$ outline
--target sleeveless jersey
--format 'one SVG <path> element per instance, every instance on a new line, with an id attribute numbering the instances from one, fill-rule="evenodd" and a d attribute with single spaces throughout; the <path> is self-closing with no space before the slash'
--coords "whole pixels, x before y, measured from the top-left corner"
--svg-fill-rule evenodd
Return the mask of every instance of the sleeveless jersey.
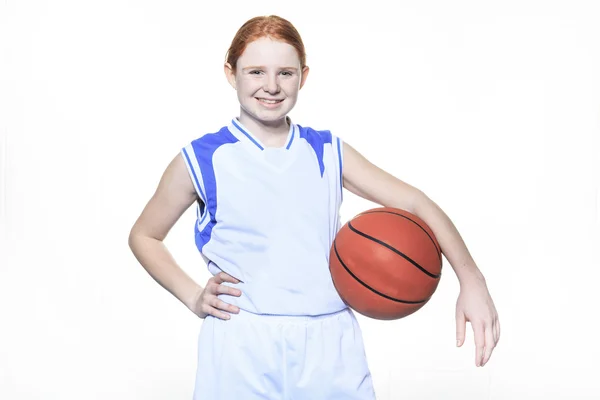
<path id="1" fill-rule="evenodd" d="M 286 144 L 280 148 L 264 147 L 256 137 L 234 118 L 229 125 L 214 133 L 205 134 L 187 145 L 181 151 L 199 198 L 195 228 L 195 242 L 212 275 L 223 271 L 240 280 L 239 284 L 223 283 L 241 290 L 242 296 L 218 295 L 222 300 L 252 313 L 283 315 L 318 315 L 336 312 L 347 307 L 335 290 L 329 270 L 329 252 L 336 234 L 341 226 L 339 212 L 342 201 L 342 170 L 343 162 L 342 141 L 327 131 L 320 131 L 290 123 Z"/>

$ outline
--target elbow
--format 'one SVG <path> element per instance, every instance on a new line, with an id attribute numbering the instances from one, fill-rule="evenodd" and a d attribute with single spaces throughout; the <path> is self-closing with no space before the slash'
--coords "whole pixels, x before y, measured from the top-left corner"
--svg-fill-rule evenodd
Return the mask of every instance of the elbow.
<path id="1" fill-rule="evenodd" d="M 135 242 L 135 237 L 136 237 L 135 233 L 134 228 L 132 228 L 129 233 L 128 240 L 128 246 L 132 251 L 134 250 Z"/>
<path id="2" fill-rule="evenodd" d="M 128 245 L 131 250 L 135 252 L 136 245 L 141 235 L 140 228 L 139 230 L 139 226 L 136 222 L 136 224 L 134 224 L 129 233 L 128 238 Z"/>
<path id="3" fill-rule="evenodd" d="M 423 191 L 416 189 L 415 190 L 410 203 L 410 209 L 406 210 L 420 217 L 433 203 L 433 202 Z"/>
<path id="4" fill-rule="evenodd" d="M 129 233 L 128 240 L 128 245 L 131 250 L 135 252 L 136 248 L 138 248 L 140 243 L 144 242 L 148 240 L 152 240 L 160 242 L 163 242 L 167 234 L 157 234 L 142 224 L 136 223 L 131 229 Z"/>

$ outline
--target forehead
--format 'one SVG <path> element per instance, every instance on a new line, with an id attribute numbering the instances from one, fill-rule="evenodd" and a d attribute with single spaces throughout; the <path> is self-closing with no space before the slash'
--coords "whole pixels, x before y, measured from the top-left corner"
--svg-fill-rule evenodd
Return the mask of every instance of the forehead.
<path id="1" fill-rule="evenodd" d="M 238 60 L 238 67 L 244 68 L 245 65 L 283 65 L 296 67 L 300 62 L 296 49 L 288 43 L 272 39 L 267 37 L 263 37 L 248 44 L 246 48 Z"/>

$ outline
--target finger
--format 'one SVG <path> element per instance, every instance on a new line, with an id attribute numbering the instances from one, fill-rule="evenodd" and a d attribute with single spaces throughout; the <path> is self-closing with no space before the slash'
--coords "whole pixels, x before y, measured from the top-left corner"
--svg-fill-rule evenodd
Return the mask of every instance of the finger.
<path id="1" fill-rule="evenodd" d="M 495 347 L 495 343 L 493 329 L 491 321 L 490 323 L 486 324 L 485 329 L 485 345 L 484 354 L 482 362 L 482 367 L 488 362 Z"/>
<path id="2" fill-rule="evenodd" d="M 240 281 L 232 276 L 224 272 L 221 272 L 218 274 L 221 280 L 222 281 L 218 283 L 226 282 L 235 283 L 239 283 Z"/>
<path id="3" fill-rule="evenodd" d="M 495 326 L 496 328 L 497 333 L 496 336 L 496 343 L 498 343 L 500 339 L 501 331 L 499 318 L 496 318 Z"/>
<path id="4" fill-rule="evenodd" d="M 210 279 L 209 280 L 206 285 L 205 290 L 206 291 L 205 296 L 207 295 L 211 295 L 213 296 L 217 294 L 218 293 L 218 289 L 220 285 L 219 280 L 220 279 L 215 276 Z"/>
<path id="5" fill-rule="evenodd" d="M 213 276 L 209 279 L 209 282 L 213 282 L 218 285 L 224 282 L 224 273 L 221 272 Z"/>
<path id="6" fill-rule="evenodd" d="M 492 332 L 494 341 L 494 345 L 496 345 L 498 341 L 498 336 L 497 321 L 495 318 L 492 324 Z"/>
<path id="7" fill-rule="evenodd" d="M 481 366 L 482 359 L 484 351 L 485 344 L 484 325 L 481 323 L 475 323 L 471 322 L 474 332 L 475 343 L 476 349 L 476 357 L 475 362 L 477 367 Z"/>
<path id="8" fill-rule="evenodd" d="M 229 304 L 219 299 L 217 302 L 217 306 L 219 309 L 233 313 L 239 313 L 239 307 Z"/>
<path id="9" fill-rule="evenodd" d="M 466 320 L 465 316 L 463 312 L 457 312 L 456 319 L 456 343 L 457 347 L 461 347 L 464 342 L 465 338 L 466 324 Z"/>
<path id="10" fill-rule="evenodd" d="M 205 303 L 201 310 L 207 315 L 210 315 L 224 320 L 228 320 L 230 319 L 230 315 L 215 308 Z"/>
<path id="11" fill-rule="evenodd" d="M 241 290 L 228 286 L 221 284 L 216 287 L 216 293 L 221 294 L 226 294 L 239 297 L 240 295 L 241 297 Z"/>
<path id="12" fill-rule="evenodd" d="M 216 309 L 230 312 L 235 313 L 239 313 L 239 308 L 236 306 L 227 303 L 217 298 L 215 298 L 215 300 L 210 304 Z"/>

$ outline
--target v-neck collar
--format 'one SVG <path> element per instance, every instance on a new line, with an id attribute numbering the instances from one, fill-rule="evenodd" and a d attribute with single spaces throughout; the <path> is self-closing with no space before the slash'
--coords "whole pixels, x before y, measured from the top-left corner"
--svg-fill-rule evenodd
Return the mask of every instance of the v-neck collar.
<path id="1" fill-rule="evenodd" d="M 228 125 L 228 130 L 239 140 L 247 141 L 253 144 L 257 148 L 262 151 L 265 150 L 265 147 L 257 137 L 255 136 L 246 128 L 243 125 L 237 118 L 233 118 L 229 126 Z M 285 145 L 279 149 L 289 150 L 295 140 L 295 138 L 298 134 L 298 128 L 291 121 L 288 116 L 286 118 L 290 126 L 287 139 Z"/>

